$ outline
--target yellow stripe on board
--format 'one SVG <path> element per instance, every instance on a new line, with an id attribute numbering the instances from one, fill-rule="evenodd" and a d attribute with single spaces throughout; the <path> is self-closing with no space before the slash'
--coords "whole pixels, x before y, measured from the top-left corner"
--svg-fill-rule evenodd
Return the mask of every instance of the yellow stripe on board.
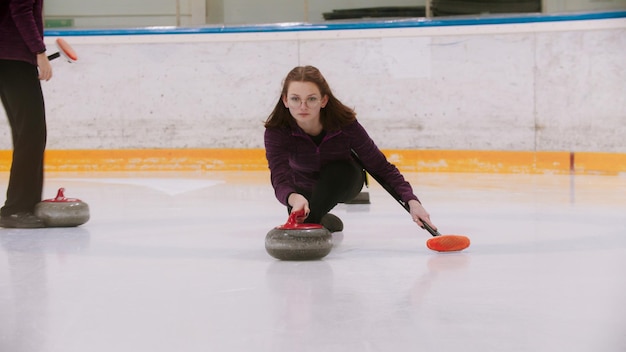
<path id="1" fill-rule="evenodd" d="M 408 171 L 431 172 L 473 172 L 496 173 L 543 173 L 547 172 L 568 173 L 570 168 L 569 160 L 569 152 L 533 152 L 501 151 L 465 151 L 443 150 L 398 150 L 383 152 L 388 156 L 389 160 L 403 170 Z"/>
<path id="2" fill-rule="evenodd" d="M 613 174 L 626 173 L 626 154 L 617 153 L 565 152 L 496 151 L 423 150 L 383 150 L 389 159 L 401 170 L 407 172 L 464 172 L 495 173 L 568 173 L 572 171 L 578 174 Z M 92 172 L 121 171 L 262 171 L 268 168 L 263 149 L 139 149 L 137 150 L 47 150 L 45 157 L 45 172 Z M 0 151 L 0 171 L 10 171 L 11 151 Z"/>
<path id="3" fill-rule="evenodd" d="M 576 173 L 594 174 L 595 173 L 599 174 L 610 173 L 626 173 L 626 154 L 612 153 L 575 153 L 574 158 L 575 169 Z"/>

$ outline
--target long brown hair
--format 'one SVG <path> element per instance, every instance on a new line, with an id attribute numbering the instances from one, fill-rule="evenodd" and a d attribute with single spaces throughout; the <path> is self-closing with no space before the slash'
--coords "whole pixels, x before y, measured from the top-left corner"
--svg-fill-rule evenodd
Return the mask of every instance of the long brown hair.
<path id="1" fill-rule="evenodd" d="M 291 82 L 311 82 L 317 86 L 322 96 L 328 96 L 328 101 L 325 107 L 320 110 L 320 121 L 324 129 L 328 131 L 333 131 L 338 130 L 342 127 L 347 125 L 356 119 L 356 114 L 354 110 L 341 103 L 333 94 L 326 80 L 318 69 L 313 66 L 299 66 L 292 69 L 288 74 L 284 80 L 281 94 L 274 109 L 265 122 L 265 127 L 275 127 L 288 126 L 294 119 L 291 115 L 288 108 L 285 107 L 282 99 L 287 96 L 288 89 Z"/>

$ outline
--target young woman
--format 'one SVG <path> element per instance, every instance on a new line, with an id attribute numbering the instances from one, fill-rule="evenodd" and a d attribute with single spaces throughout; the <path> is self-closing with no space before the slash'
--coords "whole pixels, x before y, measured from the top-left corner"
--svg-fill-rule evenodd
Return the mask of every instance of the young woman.
<path id="1" fill-rule="evenodd" d="M 340 102 L 333 94 L 327 82 L 318 69 L 312 66 L 303 66 L 292 69 L 285 78 L 280 98 L 265 123 L 265 132 L 264 136 L 266 156 L 271 174 L 271 181 L 278 201 L 287 206 L 288 212 L 303 210 L 307 216 L 305 222 L 322 224 L 331 232 L 344 230 L 340 219 L 328 212 L 339 203 L 352 200 L 362 189 L 364 182 L 363 168 L 352 157 L 354 151 L 368 171 L 379 176 L 399 194 L 402 200 L 408 203 L 413 220 L 421 227 L 424 220 L 435 229 L 427 212 L 421 204 L 409 184 L 394 165 L 389 162 L 357 120 L 355 112 Z"/>

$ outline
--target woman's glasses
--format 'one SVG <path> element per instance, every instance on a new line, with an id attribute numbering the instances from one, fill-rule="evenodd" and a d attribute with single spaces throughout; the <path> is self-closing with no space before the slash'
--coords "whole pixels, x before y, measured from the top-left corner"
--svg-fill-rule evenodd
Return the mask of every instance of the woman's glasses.
<path id="1" fill-rule="evenodd" d="M 316 96 L 311 96 L 303 100 L 300 97 L 296 96 L 292 96 L 288 98 L 288 104 L 290 108 L 298 108 L 302 105 L 303 101 L 305 105 L 308 108 L 317 108 L 320 104 L 322 99 Z"/>

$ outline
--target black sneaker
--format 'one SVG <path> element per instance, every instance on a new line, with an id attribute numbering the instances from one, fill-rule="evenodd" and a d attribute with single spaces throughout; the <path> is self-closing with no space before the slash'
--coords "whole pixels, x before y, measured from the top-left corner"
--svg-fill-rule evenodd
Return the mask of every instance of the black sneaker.
<path id="1" fill-rule="evenodd" d="M 340 218 L 330 213 L 327 213 L 327 214 L 323 216 L 320 223 L 323 226 L 331 233 L 335 232 L 339 232 L 343 230 L 343 223 Z"/>
<path id="2" fill-rule="evenodd" d="M 43 220 L 37 217 L 33 214 L 29 212 L 22 212 L 14 214 L 0 217 L 0 227 L 9 228 L 41 228 L 45 227 Z"/>

